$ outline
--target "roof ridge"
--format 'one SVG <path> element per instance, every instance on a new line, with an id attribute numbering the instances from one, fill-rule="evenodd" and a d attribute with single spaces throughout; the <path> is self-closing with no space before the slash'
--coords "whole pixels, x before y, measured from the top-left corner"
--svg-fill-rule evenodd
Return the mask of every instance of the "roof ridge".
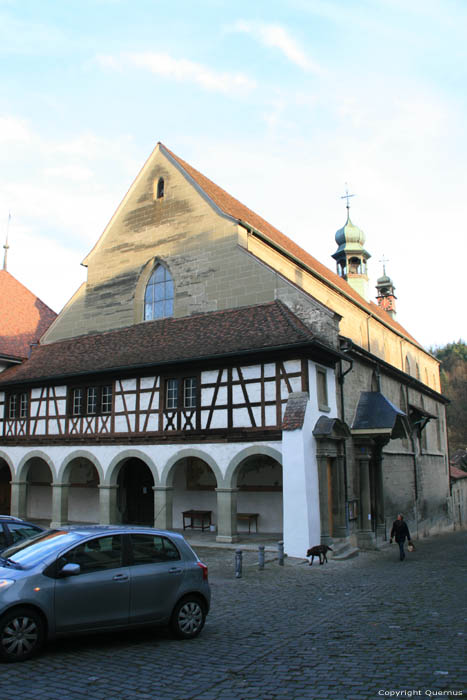
<path id="1" fill-rule="evenodd" d="M 284 249 L 286 253 L 295 257 L 319 276 L 323 277 L 328 283 L 337 287 L 379 320 L 395 331 L 401 334 L 408 340 L 426 352 L 422 345 L 397 321 L 393 319 L 373 301 L 367 300 L 359 294 L 342 278 L 299 245 L 289 237 L 252 210 L 166 147 L 163 143 L 159 142 L 160 145 L 197 184 L 214 203 L 220 209 L 225 213 L 255 229 L 262 235 L 270 239 L 272 243 Z"/>

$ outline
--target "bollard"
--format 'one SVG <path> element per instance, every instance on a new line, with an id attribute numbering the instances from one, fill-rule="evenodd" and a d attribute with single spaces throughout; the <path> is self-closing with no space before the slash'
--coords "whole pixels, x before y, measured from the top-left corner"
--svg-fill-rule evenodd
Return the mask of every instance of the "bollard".
<path id="1" fill-rule="evenodd" d="M 241 578 L 242 576 L 242 550 L 238 549 L 235 553 L 235 577 L 237 578 Z"/>
<path id="2" fill-rule="evenodd" d="M 279 566 L 284 566 L 284 542 L 279 540 L 278 545 L 278 562 Z"/>
<path id="3" fill-rule="evenodd" d="M 265 561 L 265 546 L 263 545 L 259 545 L 258 550 L 259 550 L 258 555 L 259 553 L 259 569 L 262 570 L 264 569 Z"/>

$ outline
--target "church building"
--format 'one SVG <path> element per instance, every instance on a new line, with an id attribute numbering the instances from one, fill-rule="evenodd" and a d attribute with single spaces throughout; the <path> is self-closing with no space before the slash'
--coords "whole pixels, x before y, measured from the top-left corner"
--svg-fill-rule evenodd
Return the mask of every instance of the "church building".
<path id="1" fill-rule="evenodd" d="M 439 363 L 397 322 L 395 288 L 385 270 L 377 285 L 377 304 L 369 300 L 366 236 L 349 218 L 336 234 L 335 273 L 159 142 L 86 259 L 87 279 L 23 361 L 0 375 L 0 469 L 8 473 L 12 514 L 60 525 L 69 522 L 144 523 L 163 528 L 197 527 L 215 529 L 217 542 L 234 542 L 256 530 L 284 540 L 286 554 L 303 557 L 309 545 L 333 542 L 336 550 L 347 547 L 374 548 L 385 539 L 396 514 L 402 510 L 415 537 L 452 527 L 448 513 L 449 490 L 444 399 L 440 393 Z"/>

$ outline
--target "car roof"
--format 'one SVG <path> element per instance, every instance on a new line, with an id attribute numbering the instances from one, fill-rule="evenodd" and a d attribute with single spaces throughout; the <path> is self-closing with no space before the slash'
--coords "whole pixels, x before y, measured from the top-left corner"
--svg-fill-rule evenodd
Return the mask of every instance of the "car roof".
<path id="1" fill-rule="evenodd" d="M 0 521 L 10 522 L 15 523 L 21 523 L 29 525 L 33 525 L 38 528 L 43 530 L 44 528 L 41 526 L 31 523 L 28 521 L 22 519 L 15 516 L 8 515 L 4 515 L 0 514 Z"/>
<path id="2" fill-rule="evenodd" d="M 153 528 L 148 526 L 128 525 L 96 525 L 78 524 L 76 525 L 66 525 L 58 528 L 54 528 L 54 530 L 60 530 L 70 532 L 84 536 L 91 536 L 101 534 L 122 534 L 134 532 L 148 533 L 180 539 L 184 539 L 183 535 L 175 532 Z"/>

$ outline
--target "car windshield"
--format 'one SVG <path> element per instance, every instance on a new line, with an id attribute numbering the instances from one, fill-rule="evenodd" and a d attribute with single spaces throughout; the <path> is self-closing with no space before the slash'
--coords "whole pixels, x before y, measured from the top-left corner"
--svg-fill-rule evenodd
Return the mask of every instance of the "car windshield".
<path id="1" fill-rule="evenodd" d="M 68 546 L 73 544 L 82 538 L 78 533 L 58 529 L 56 530 L 48 530 L 33 538 L 16 544 L 4 550 L 0 558 L 7 559 L 24 568 L 32 567 L 41 562 L 46 560 L 50 555 L 60 551 Z"/>

